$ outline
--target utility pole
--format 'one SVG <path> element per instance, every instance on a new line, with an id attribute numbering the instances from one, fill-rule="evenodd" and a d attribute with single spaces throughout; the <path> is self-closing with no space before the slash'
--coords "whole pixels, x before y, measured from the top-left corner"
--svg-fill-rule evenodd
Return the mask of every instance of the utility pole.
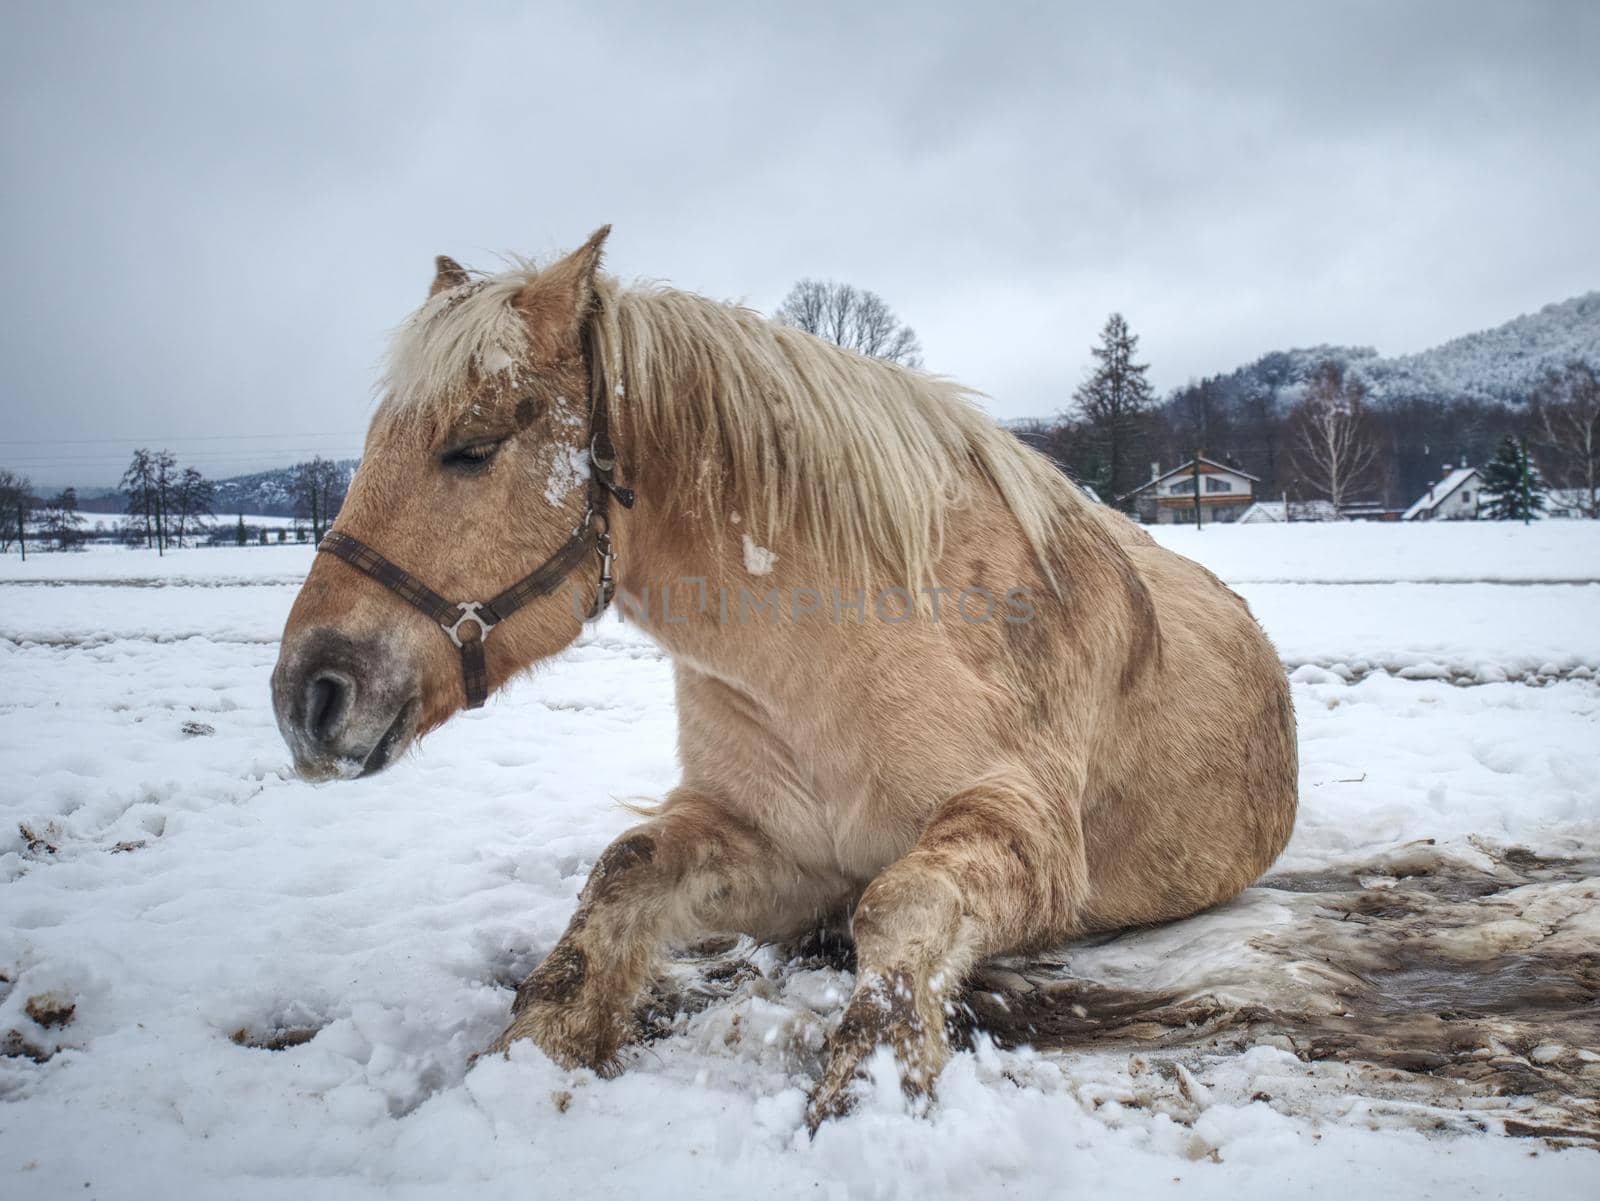
<path id="1" fill-rule="evenodd" d="M 19 492 L 19 498 L 17 508 L 17 527 L 18 543 L 22 561 L 26 560 L 24 505 L 21 493 L 24 489 Z"/>
<path id="2" fill-rule="evenodd" d="M 1520 474 L 1519 484 L 1520 498 L 1523 513 L 1523 522 L 1525 526 L 1531 524 L 1531 493 L 1527 439 L 1525 435 L 1519 438 L 1520 458 L 1519 468 Z"/>
<path id="3" fill-rule="evenodd" d="M 1202 513 L 1200 489 L 1201 485 L 1201 477 L 1200 462 L 1203 451 L 1200 449 L 1196 449 L 1193 460 L 1194 506 L 1195 524 L 1198 532 L 1202 527 Z"/>

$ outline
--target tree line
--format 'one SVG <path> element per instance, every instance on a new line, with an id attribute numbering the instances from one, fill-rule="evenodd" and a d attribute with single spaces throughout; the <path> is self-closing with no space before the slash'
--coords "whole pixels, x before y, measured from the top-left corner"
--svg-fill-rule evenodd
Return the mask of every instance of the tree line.
<path id="1" fill-rule="evenodd" d="M 171 546 L 182 547 L 186 534 L 198 534 L 211 516 L 215 488 L 196 467 L 190 466 L 178 470 L 176 456 L 169 450 L 152 451 L 143 448 L 135 450 L 120 483 L 133 529 L 142 530 L 143 545 L 162 553 Z"/>
<path id="2" fill-rule="evenodd" d="M 179 468 L 177 457 L 170 450 L 135 449 L 118 486 L 126 517 L 117 536 L 124 543 L 156 550 L 159 554 L 204 538 L 213 543 L 232 541 L 244 546 L 251 535 L 240 513 L 229 528 L 215 524 L 216 484 L 193 465 Z M 0 468 L 0 553 L 44 546 L 60 550 L 78 549 L 88 538 L 75 487 L 67 487 L 48 499 L 36 496 L 29 478 Z M 345 496 L 345 473 L 331 460 L 320 456 L 291 468 L 290 485 L 296 517 L 308 523 L 312 540 L 318 542 L 337 516 Z"/>
<path id="3" fill-rule="evenodd" d="M 76 489 L 69 486 L 46 500 L 34 496 L 31 481 L 8 470 L 0 469 L 0 553 L 9 552 L 14 546 L 25 554 L 28 538 L 33 537 L 67 550 L 79 541 L 84 520 L 78 509 Z"/>

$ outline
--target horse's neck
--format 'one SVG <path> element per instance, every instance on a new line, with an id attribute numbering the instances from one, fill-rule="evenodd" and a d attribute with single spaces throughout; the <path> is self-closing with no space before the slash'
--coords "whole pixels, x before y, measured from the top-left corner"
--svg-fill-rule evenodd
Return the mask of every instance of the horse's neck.
<path id="1" fill-rule="evenodd" d="M 722 590 L 737 587 L 725 555 L 717 554 L 718 527 L 727 523 L 726 517 L 676 512 L 640 489 L 641 500 L 633 511 L 618 515 L 616 535 L 618 595 L 616 604 L 624 619 L 641 625 L 669 650 L 687 650 L 704 642 L 714 632 L 702 626 L 722 613 L 718 598 Z"/>

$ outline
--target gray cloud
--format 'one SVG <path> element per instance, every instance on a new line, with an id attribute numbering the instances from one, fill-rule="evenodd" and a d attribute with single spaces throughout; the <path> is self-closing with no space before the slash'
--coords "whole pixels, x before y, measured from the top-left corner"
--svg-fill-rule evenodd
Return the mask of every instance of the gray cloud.
<path id="1" fill-rule="evenodd" d="M 613 221 L 611 268 L 770 309 L 800 275 L 834 275 L 879 290 L 920 332 L 928 365 L 990 393 L 997 415 L 1055 412 L 1064 405 L 1106 311 L 1127 313 L 1164 388 L 1286 345 L 1338 340 L 1406 352 L 1600 285 L 1600 84 L 1593 69 L 1600 10 L 1588 3 L 1269 5 L 810 6 L 800 12 L 750 5 L 396 6 L 9 6 L 0 21 L 0 246 L 9 269 L 0 322 L 6 420 L 0 458 L 50 482 L 107 480 L 134 441 L 172 444 L 215 472 L 358 447 L 383 334 L 420 300 L 435 252 L 491 267 L 497 251 L 552 252 Z"/>

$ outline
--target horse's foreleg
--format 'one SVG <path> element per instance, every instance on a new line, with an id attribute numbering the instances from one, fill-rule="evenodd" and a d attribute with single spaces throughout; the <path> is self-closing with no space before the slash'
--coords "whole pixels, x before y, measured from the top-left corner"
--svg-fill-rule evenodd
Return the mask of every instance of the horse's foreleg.
<path id="1" fill-rule="evenodd" d="M 713 933 L 746 929 L 749 914 L 775 895 L 792 894 L 800 873 L 762 836 L 713 799 L 685 788 L 671 794 L 657 818 L 624 833 L 601 854 L 582 892 L 578 908 L 558 944 L 518 989 L 511 1023 L 492 1049 L 503 1050 L 516 1040 L 529 1037 L 564 1067 L 587 1066 L 608 1074 L 617 1069 L 616 1054 L 630 1035 L 633 1010 L 662 949 Z"/>
<path id="2" fill-rule="evenodd" d="M 829 1045 L 829 1062 L 808 1106 L 807 1121 L 814 1133 L 820 1122 L 849 1110 L 854 1084 L 877 1046 L 892 1048 L 905 1092 L 913 1096 L 927 1093 L 949 1054 L 945 1014 L 972 965 L 986 956 L 1060 940 L 1073 934 L 1088 879 L 1079 813 L 1051 807 L 1020 782 L 998 776 L 957 794 L 941 805 L 911 851 L 880 874 L 864 892 L 851 920 L 858 964 L 856 988 Z"/>

